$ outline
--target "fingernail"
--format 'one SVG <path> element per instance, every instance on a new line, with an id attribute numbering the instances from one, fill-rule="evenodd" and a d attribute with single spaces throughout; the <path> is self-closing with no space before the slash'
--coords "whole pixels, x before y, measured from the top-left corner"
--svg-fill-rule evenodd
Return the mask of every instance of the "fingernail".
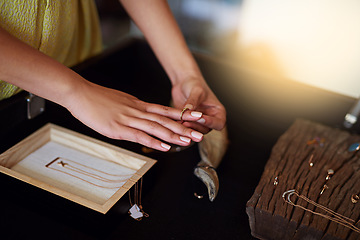
<path id="1" fill-rule="evenodd" d="M 180 136 L 181 141 L 188 143 L 190 143 L 191 139 L 187 137 Z"/>
<path id="2" fill-rule="evenodd" d="M 191 116 L 196 117 L 201 117 L 202 115 L 202 113 L 200 112 L 193 111 L 192 113 L 191 111 Z"/>
<path id="3" fill-rule="evenodd" d="M 193 131 L 192 130 L 191 134 L 194 138 L 199 139 L 201 139 L 203 136 L 204 135 L 199 132 Z"/>
<path id="4" fill-rule="evenodd" d="M 171 146 L 164 143 L 161 143 L 161 146 L 167 150 L 168 150 L 172 147 Z"/>
<path id="5" fill-rule="evenodd" d="M 189 108 L 187 109 L 191 110 L 195 107 L 191 104 L 187 104 L 183 107 L 185 108 Z"/>
<path id="6" fill-rule="evenodd" d="M 205 123 L 205 119 L 204 118 L 200 118 L 202 119 L 197 120 L 198 123 L 203 124 Z"/>

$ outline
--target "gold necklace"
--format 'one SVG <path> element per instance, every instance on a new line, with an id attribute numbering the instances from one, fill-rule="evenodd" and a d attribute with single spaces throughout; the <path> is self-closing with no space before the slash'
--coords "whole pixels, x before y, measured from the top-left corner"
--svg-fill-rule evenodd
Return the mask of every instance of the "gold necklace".
<path id="1" fill-rule="evenodd" d="M 315 202 L 304 196 L 299 194 L 296 190 L 292 189 L 294 190 L 289 190 L 283 193 L 282 197 L 285 202 L 295 207 L 298 207 L 315 215 L 317 215 L 325 218 L 342 225 L 356 232 L 360 233 L 360 229 L 359 228 L 355 226 L 355 220 L 352 219 L 344 216 L 322 205 Z M 327 213 L 330 215 L 328 215 L 322 214 L 311 210 L 307 208 L 292 202 L 290 196 L 294 195 L 301 199 L 302 199 L 311 204 L 321 209 Z"/>
<path id="2" fill-rule="evenodd" d="M 114 183 L 122 183 L 128 180 L 128 178 L 133 175 L 132 174 L 122 175 L 111 174 L 91 167 L 72 160 L 59 157 L 57 157 L 45 166 L 46 167 L 53 170 L 58 171 L 88 183 L 95 186 L 103 188 L 112 189 L 120 188 L 123 185 L 119 186 L 111 187 L 102 186 L 75 175 L 67 171 L 65 171 L 55 168 L 52 167 L 52 164 L 56 162 L 58 165 L 71 171 L 76 172 L 81 174 L 98 180 L 103 182 Z M 99 175 L 98 176 L 99 173 L 110 176 L 117 177 L 127 177 L 124 179 L 109 179 Z M 97 172 L 98 174 L 92 173 L 84 170 L 76 166 L 77 165 L 78 165 L 84 168 Z"/>
<path id="3" fill-rule="evenodd" d="M 75 175 L 67 171 L 64 171 L 60 169 L 51 166 L 55 163 L 63 168 L 95 179 L 103 182 L 110 183 L 122 183 L 128 180 L 129 177 L 134 174 L 121 175 L 113 174 L 102 171 L 69 159 L 67 159 L 60 157 L 58 157 L 53 160 L 44 166 L 50 169 L 63 173 L 80 180 L 92 185 L 102 188 L 111 189 L 116 189 L 122 186 L 110 187 L 99 185 L 95 183 Z M 149 215 L 143 211 L 142 202 L 141 204 L 142 192 L 143 178 L 140 178 L 134 185 L 134 205 L 131 199 L 131 189 L 129 189 L 129 200 L 131 207 L 129 211 L 130 216 L 139 221 L 144 217 L 149 217 Z M 100 174 L 115 177 L 126 177 L 126 179 L 109 179 L 99 175 Z M 94 171 L 95 173 L 89 172 L 85 170 L 80 168 L 80 167 Z"/>

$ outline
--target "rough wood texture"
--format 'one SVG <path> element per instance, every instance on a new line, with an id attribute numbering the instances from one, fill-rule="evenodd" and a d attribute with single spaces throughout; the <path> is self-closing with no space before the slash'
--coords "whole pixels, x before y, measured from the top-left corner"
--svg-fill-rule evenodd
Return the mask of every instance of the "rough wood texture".
<path id="1" fill-rule="evenodd" d="M 360 213 L 360 201 L 354 205 L 351 201 L 351 195 L 360 193 L 360 153 L 347 151 L 350 145 L 360 141 L 360 136 L 351 134 L 345 131 L 335 129 L 316 123 L 299 119 L 281 136 L 272 151 L 259 183 L 253 195 L 247 204 L 247 208 L 252 235 L 261 239 L 320 239 L 325 240 L 348 239 L 360 239 L 360 234 L 328 219 L 305 211 L 284 202 L 282 195 L 287 190 L 296 189 L 299 193 L 324 206 L 358 222 Z M 317 212 L 324 213 L 319 209 L 300 200 L 294 198 L 295 202 Z M 324 138 L 324 144 L 314 143 L 310 145 L 309 141 L 316 138 Z M 326 182 L 327 169 L 334 169 L 334 175 Z M 321 196 L 320 193 L 325 183 L 328 187 Z M 278 185 L 274 186 L 274 180 L 278 176 Z M 309 162 L 312 155 L 313 166 L 311 168 Z M 360 223 L 355 226 L 360 228 Z"/>

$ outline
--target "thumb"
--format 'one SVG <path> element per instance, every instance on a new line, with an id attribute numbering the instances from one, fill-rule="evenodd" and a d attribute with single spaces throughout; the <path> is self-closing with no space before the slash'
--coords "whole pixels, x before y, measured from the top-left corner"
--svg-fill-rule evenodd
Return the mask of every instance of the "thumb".
<path id="1" fill-rule="evenodd" d="M 188 108 L 190 110 L 194 110 L 198 107 L 201 102 L 203 93 L 202 89 L 196 87 L 192 89 L 184 105 L 184 108 Z"/>

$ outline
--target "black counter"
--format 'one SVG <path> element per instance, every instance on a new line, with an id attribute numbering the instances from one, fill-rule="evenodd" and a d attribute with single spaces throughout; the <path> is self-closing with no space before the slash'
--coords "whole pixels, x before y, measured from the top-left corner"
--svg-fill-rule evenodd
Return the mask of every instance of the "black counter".
<path id="1" fill-rule="evenodd" d="M 189 148 L 180 152 L 164 153 L 159 152 L 143 153 L 140 145 L 128 142 L 112 140 L 102 136 L 88 128 L 72 117 L 68 111 L 53 103 L 47 101 L 45 113 L 34 119 L 23 122 L 10 129 L 3 129 L 0 134 L 0 152 L 4 151 L 48 122 L 56 124 L 150 157 L 159 161 L 144 176 L 142 200 L 145 211 L 151 215 L 139 222 L 131 218 L 127 213 L 129 206 L 127 194 L 105 215 L 96 212 L 0 173 L 1 188 L 0 199 L 0 219 L 1 239 L 198 239 L 252 239 L 245 208 L 260 178 L 272 147 L 278 138 L 293 122 L 296 118 L 304 118 L 322 123 L 334 127 L 340 127 L 344 116 L 355 100 L 351 98 L 322 90 L 295 82 L 266 76 L 240 68 L 241 62 L 228 64 L 207 56 L 196 54 L 196 58 L 210 86 L 227 109 L 228 126 L 230 143 L 228 151 L 217 171 L 220 179 L 220 191 L 214 202 L 193 197 L 194 188 L 203 187 L 193 175 L 193 169 L 200 159 L 196 144 Z M 148 46 L 143 40 L 131 39 L 125 41 L 115 48 L 74 68 L 78 72 L 88 80 L 129 93 L 145 101 L 167 105 L 170 101 L 170 82 Z"/>

